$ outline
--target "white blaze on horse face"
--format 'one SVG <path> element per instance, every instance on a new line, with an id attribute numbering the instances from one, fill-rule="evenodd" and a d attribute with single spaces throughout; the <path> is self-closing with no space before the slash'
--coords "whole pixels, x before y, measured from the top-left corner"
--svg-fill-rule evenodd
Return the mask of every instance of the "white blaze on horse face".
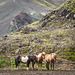
<path id="1" fill-rule="evenodd" d="M 25 63 L 26 61 L 27 63 L 28 57 L 28 56 L 24 57 L 21 57 L 21 61 Z"/>
<path id="2" fill-rule="evenodd" d="M 54 53 L 52 53 L 52 58 L 56 59 L 57 55 Z"/>
<path id="3" fill-rule="evenodd" d="M 54 53 L 52 53 L 52 56 L 56 56 L 56 54 Z"/>

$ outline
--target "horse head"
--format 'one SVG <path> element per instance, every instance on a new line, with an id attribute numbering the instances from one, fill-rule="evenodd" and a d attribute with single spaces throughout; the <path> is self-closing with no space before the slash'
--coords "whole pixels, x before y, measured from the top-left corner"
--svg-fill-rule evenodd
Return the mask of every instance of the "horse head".
<path id="1" fill-rule="evenodd" d="M 44 60 L 45 56 L 45 52 L 42 52 L 41 55 L 41 56 Z"/>

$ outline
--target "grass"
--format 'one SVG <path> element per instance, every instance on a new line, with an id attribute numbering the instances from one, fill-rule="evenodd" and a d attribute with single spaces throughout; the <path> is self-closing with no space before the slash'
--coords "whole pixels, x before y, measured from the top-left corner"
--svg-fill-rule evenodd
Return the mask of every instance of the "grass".
<path id="1" fill-rule="evenodd" d="M 44 7 L 46 7 L 52 10 L 53 9 L 49 7 L 45 4 L 38 1 L 33 0 L 33 2 L 34 2 Z"/>
<path id="2" fill-rule="evenodd" d="M 57 7 L 55 6 L 54 5 L 50 3 L 45 0 L 43 0 L 44 2 L 50 6 L 55 9 Z"/>
<path id="3" fill-rule="evenodd" d="M 15 60 L 14 58 L 9 58 L 9 59 L 9 61 L 5 60 L 8 59 L 8 58 L 4 57 L 6 56 L 1 56 L 3 57 L 0 57 L 1 61 L 0 59 L 0 69 L 6 69 L 4 68 L 9 69 L 16 69 Z M 21 63 L 17 66 L 19 66 L 19 69 L 27 69 L 27 65 L 23 63 Z M 42 69 L 46 69 L 45 63 L 43 61 L 42 65 Z M 38 63 L 35 63 L 35 67 L 33 68 L 38 69 Z M 31 68 L 32 67 L 30 63 L 30 67 L 28 68 Z M 40 66 L 41 66 L 41 65 L 40 64 Z"/>
<path id="4" fill-rule="evenodd" d="M 55 16 L 55 14 L 54 14 L 49 18 L 54 18 Z"/>
<path id="5" fill-rule="evenodd" d="M 39 27 L 36 25 L 40 22 L 39 21 L 35 21 L 37 22 L 33 22 L 33 23 L 26 26 L 34 28 Z"/>
<path id="6" fill-rule="evenodd" d="M 0 3 L 0 6 L 2 6 L 6 4 L 6 0 L 5 2 Z"/>

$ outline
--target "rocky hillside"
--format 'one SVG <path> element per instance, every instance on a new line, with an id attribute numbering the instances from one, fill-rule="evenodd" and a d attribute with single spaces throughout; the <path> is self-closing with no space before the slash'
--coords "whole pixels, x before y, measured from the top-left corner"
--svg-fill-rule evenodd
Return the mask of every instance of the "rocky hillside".
<path id="1" fill-rule="evenodd" d="M 21 12 L 16 16 L 15 16 L 13 20 L 10 22 L 10 26 L 9 31 L 11 32 L 17 29 L 19 29 L 20 26 L 29 24 L 33 22 L 31 17 L 27 14 L 22 12 Z"/>
<path id="2" fill-rule="evenodd" d="M 60 1 L 62 0 L 0 0 L 0 35 L 2 35 L 10 31 L 12 31 L 16 29 L 13 25 L 13 28 L 11 24 L 10 24 L 13 19 L 21 12 L 25 13 L 26 14 L 30 17 L 31 17 L 31 22 L 33 22 L 40 19 L 49 12 L 61 5 L 64 1 L 67 1 L 65 0 Z M 25 22 L 27 23 L 25 25 L 29 24 L 29 22 Z M 23 17 L 26 18 L 28 17 Z M 29 17 L 28 19 L 30 19 Z"/>
<path id="3" fill-rule="evenodd" d="M 30 53 L 37 52 L 46 51 L 44 52 L 49 53 L 53 52 L 57 53 L 59 59 L 60 57 L 73 61 L 75 61 L 75 0 L 67 0 L 62 6 L 43 17 L 40 21 L 37 21 L 27 26 L 23 26 L 18 29 L 18 30 L 13 33 L 5 35 L 4 36 L 0 38 L 0 54 L 12 55 L 25 54 L 25 55 Z"/>

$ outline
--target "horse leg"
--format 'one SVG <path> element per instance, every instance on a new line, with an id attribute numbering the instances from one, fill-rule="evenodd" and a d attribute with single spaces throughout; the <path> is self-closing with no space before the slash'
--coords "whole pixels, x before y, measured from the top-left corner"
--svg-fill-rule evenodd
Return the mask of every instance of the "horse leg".
<path id="1" fill-rule="evenodd" d="M 28 72 L 29 68 L 30 61 L 27 61 L 27 70 Z"/>
<path id="2" fill-rule="evenodd" d="M 19 69 L 18 65 L 17 68 L 18 69 Z"/>
<path id="3" fill-rule="evenodd" d="M 51 71 L 52 69 L 52 62 L 51 64 Z"/>
<path id="4" fill-rule="evenodd" d="M 54 69 L 54 62 L 53 64 L 53 71 Z"/>
<path id="5" fill-rule="evenodd" d="M 41 71 L 42 69 L 42 61 L 41 63 Z"/>
<path id="6" fill-rule="evenodd" d="M 20 62 L 16 62 L 15 65 L 16 63 L 16 68 L 19 69 L 18 65 L 19 65 Z"/>
<path id="7" fill-rule="evenodd" d="M 38 71 L 39 69 L 39 61 L 38 63 Z"/>
<path id="8" fill-rule="evenodd" d="M 47 70 L 49 70 L 49 63 L 47 61 L 46 66 Z"/>
<path id="9" fill-rule="evenodd" d="M 51 60 L 50 62 L 51 66 L 51 70 L 54 70 L 52 69 L 54 65 L 52 64 L 54 64 L 54 60 Z"/>
<path id="10" fill-rule="evenodd" d="M 32 62 L 32 70 L 34 70 L 34 62 Z"/>
<path id="11" fill-rule="evenodd" d="M 54 70 L 54 64 L 55 60 L 53 60 L 51 64 L 52 64 L 53 69 L 51 70 Z"/>
<path id="12" fill-rule="evenodd" d="M 52 61 L 50 61 L 51 67 L 51 71 L 52 69 Z"/>

